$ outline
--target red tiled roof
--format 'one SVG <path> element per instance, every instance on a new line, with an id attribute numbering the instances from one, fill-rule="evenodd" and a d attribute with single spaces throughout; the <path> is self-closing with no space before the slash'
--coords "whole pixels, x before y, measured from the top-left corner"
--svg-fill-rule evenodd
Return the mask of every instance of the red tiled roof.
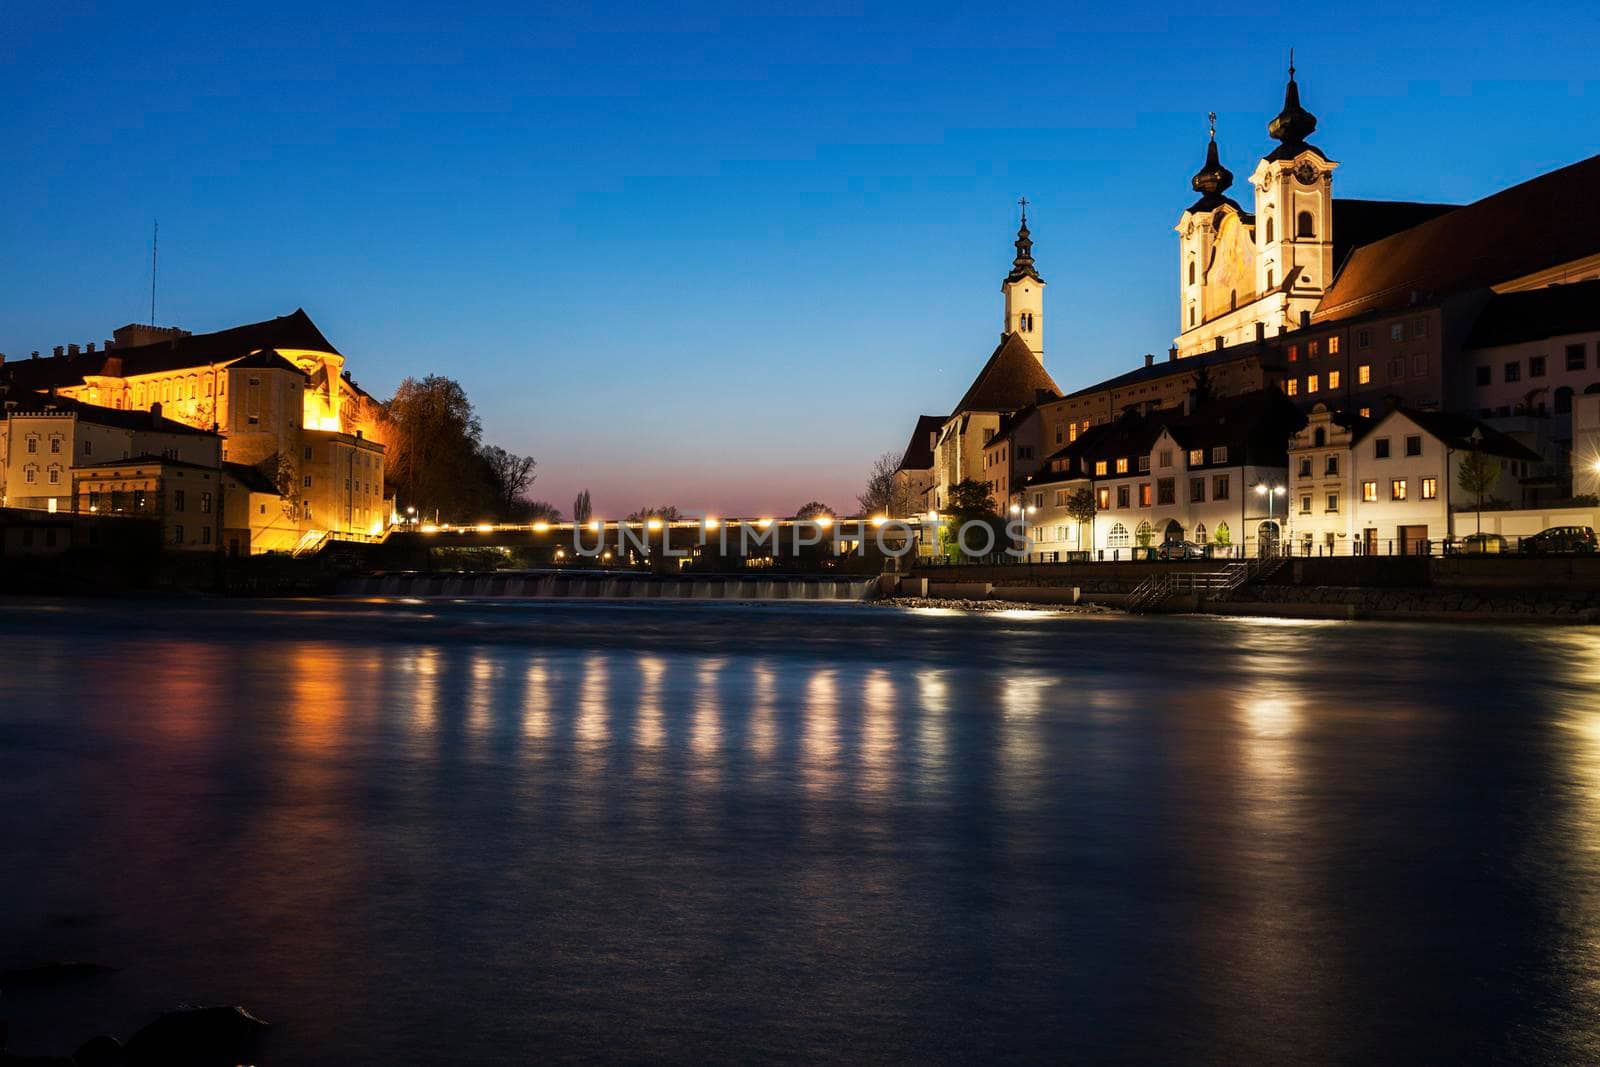
<path id="1" fill-rule="evenodd" d="M 973 411 L 1014 411 L 1038 400 L 1041 391 L 1053 398 L 1060 395 L 1060 389 L 1019 334 L 1012 332 L 1005 335 L 956 407 L 954 413 Z"/>

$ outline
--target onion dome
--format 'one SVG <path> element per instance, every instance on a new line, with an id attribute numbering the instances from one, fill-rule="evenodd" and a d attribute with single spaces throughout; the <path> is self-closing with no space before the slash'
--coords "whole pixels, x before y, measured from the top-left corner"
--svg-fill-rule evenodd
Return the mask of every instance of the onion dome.
<path id="1" fill-rule="evenodd" d="M 1303 143 L 1315 130 L 1317 125 L 1316 117 L 1301 106 L 1298 87 L 1294 75 L 1293 54 L 1291 49 L 1289 74 L 1283 110 L 1269 123 L 1268 130 L 1271 137 L 1287 145 Z"/>
<path id="2" fill-rule="evenodd" d="M 1043 280 L 1037 272 L 1032 254 L 1032 243 L 1026 217 L 1026 197 L 1020 201 L 1022 208 L 1021 220 L 1017 238 L 1014 244 L 1016 252 L 1012 270 L 1005 280 L 1009 283 L 1017 282 L 1026 277 L 1042 283 Z"/>

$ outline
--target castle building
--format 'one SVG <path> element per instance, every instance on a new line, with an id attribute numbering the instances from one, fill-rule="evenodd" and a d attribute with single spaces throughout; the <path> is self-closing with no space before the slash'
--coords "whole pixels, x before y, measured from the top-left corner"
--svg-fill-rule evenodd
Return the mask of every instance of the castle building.
<path id="1" fill-rule="evenodd" d="M 8 412 L 8 442 L 25 444 L 41 408 L 86 428 L 78 436 L 84 449 L 95 448 L 103 425 L 149 425 L 201 434 L 219 443 L 219 454 L 209 460 L 217 472 L 219 497 L 233 487 L 239 495 L 232 517 L 242 525 L 229 527 L 229 550 L 257 552 L 288 549 L 324 537 L 362 537 L 380 534 L 389 521 L 384 490 L 384 446 L 373 434 L 378 427 L 376 402 L 344 372 L 345 358 L 301 309 L 289 315 L 198 336 L 176 328 L 130 325 L 117 330 L 104 347 L 69 345 L 46 357 L 0 363 L 0 388 Z M 57 483 L 36 490 L 26 463 L 4 462 L 5 491 L 11 506 L 34 506 L 24 501 L 55 500 L 57 508 L 78 507 L 88 498 L 69 486 L 113 478 L 131 494 L 138 479 L 163 479 L 165 485 L 185 475 L 175 464 L 207 461 L 132 440 L 118 447 L 100 443 L 98 452 L 68 453 Z M 271 508 L 258 499 L 269 485 L 279 499 Z M 102 463 L 145 460 L 128 471 Z M 206 544 L 221 545 L 222 527 L 217 525 Z M 186 532 L 206 528 L 193 522 L 181 524 Z M 140 499 L 155 499 L 145 487 Z"/>

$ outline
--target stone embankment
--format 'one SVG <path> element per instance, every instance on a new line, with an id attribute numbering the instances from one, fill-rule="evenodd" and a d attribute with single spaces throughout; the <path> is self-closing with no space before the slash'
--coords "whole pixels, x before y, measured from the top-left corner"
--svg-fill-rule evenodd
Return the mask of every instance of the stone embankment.
<path id="1" fill-rule="evenodd" d="M 1467 621 L 1485 620 L 1574 623 L 1600 623 L 1600 593 L 1587 590 L 1532 590 L 1425 588 L 1370 588 L 1339 586 L 1295 586 L 1261 585 L 1240 590 L 1225 602 L 1203 602 L 1198 610 L 1220 614 L 1267 615 L 1318 618 L 1419 618 Z"/>

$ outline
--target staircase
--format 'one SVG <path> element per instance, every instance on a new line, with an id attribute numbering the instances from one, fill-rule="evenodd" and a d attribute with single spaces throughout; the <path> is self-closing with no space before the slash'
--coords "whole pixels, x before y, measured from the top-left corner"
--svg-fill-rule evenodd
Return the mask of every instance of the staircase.
<path id="1" fill-rule="evenodd" d="M 1140 583 L 1129 595 L 1124 605 L 1129 612 L 1146 613 L 1159 611 L 1171 597 L 1179 593 L 1202 594 L 1212 600 L 1225 600 L 1238 589 L 1246 585 L 1262 582 L 1282 567 L 1287 560 L 1283 555 L 1262 559 L 1252 559 L 1229 562 L 1223 570 L 1211 572 L 1178 572 L 1155 575 Z"/>

